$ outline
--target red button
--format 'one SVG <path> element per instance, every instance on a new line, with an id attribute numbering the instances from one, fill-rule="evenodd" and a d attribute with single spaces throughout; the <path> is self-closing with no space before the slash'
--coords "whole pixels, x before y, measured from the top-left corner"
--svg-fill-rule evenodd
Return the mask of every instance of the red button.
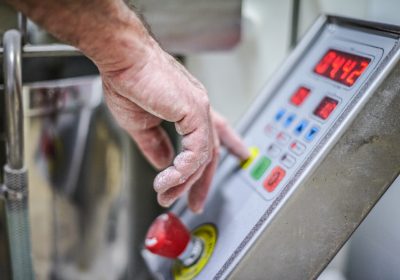
<path id="1" fill-rule="evenodd" d="M 175 259 L 184 251 L 190 241 L 190 233 L 186 227 L 182 223 L 175 215 L 169 212 L 170 213 L 163 214 L 156 218 L 156 219 L 150 227 L 147 233 L 145 243 L 145 247 L 150 251 L 155 254 L 169 258 Z"/>
<path id="2" fill-rule="evenodd" d="M 266 179 L 263 184 L 265 189 L 269 192 L 273 192 L 276 188 L 279 183 L 281 182 L 284 177 L 286 173 L 285 170 L 278 166 L 271 171 L 271 172 Z"/>

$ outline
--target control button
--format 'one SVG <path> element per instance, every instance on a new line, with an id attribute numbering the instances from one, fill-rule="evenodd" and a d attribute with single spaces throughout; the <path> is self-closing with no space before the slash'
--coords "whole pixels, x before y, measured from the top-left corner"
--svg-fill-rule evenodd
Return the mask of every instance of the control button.
<path id="1" fill-rule="evenodd" d="M 293 153 L 299 156 L 303 154 L 306 149 L 306 146 L 300 142 L 298 141 L 294 141 L 290 144 L 290 148 Z"/>
<path id="2" fill-rule="evenodd" d="M 281 154 L 281 150 L 276 144 L 272 144 L 268 147 L 267 151 L 268 155 L 272 156 L 270 157 L 275 157 L 279 156 L 280 152 Z"/>
<path id="3" fill-rule="evenodd" d="M 299 87 L 296 92 L 291 96 L 290 101 L 293 105 L 298 106 L 300 106 L 305 100 L 309 95 L 311 90 L 305 87 Z"/>
<path id="4" fill-rule="evenodd" d="M 189 231 L 175 215 L 171 213 L 165 213 L 156 218 L 156 219 L 150 227 L 146 235 L 145 244 L 146 249 L 155 254 L 165 257 L 174 259 L 179 257 L 185 250 L 191 240 L 191 236 Z"/>
<path id="5" fill-rule="evenodd" d="M 249 149 L 250 155 L 251 156 L 247 159 L 241 162 L 241 164 L 240 164 L 243 169 L 247 169 L 258 155 L 259 153 L 259 149 L 256 147 L 250 147 Z"/>
<path id="6" fill-rule="evenodd" d="M 286 110 L 284 109 L 282 109 L 278 111 L 275 116 L 275 121 L 279 122 L 285 114 Z"/>
<path id="7" fill-rule="evenodd" d="M 275 127 L 271 124 L 267 124 L 264 129 L 265 132 L 267 136 L 274 137 L 277 133 L 278 131 L 276 127 Z"/>
<path id="8" fill-rule="evenodd" d="M 282 165 L 286 167 L 287 168 L 292 168 L 296 162 L 296 159 L 292 156 L 288 154 L 284 154 L 281 158 Z"/>
<path id="9" fill-rule="evenodd" d="M 277 134 L 276 138 L 278 143 L 283 145 L 287 144 L 290 140 L 291 139 L 290 135 L 284 132 L 281 132 Z"/>
<path id="10" fill-rule="evenodd" d="M 310 142 L 314 139 L 316 135 L 319 131 L 319 128 L 315 126 L 313 127 L 307 132 L 305 136 L 305 140 L 309 141 Z"/>
<path id="11" fill-rule="evenodd" d="M 266 179 L 263 184 L 264 188 L 269 192 L 273 192 L 276 189 L 277 185 L 281 182 L 285 175 L 286 174 L 285 170 L 278 166 L 271 171 L 271 172 Z"/>
<path id="12" fill-rule="evenodd" d="M 264 156 L 259 159 L 254 167 L 251 172 L 251 177 L 252 175 L 253 179 L 258 180 L 261 178 L 270 165 L 271 164 L 271 160 L 268 158 Z"/>
<path id="13" fill-rule="evenodd" d="M 297 135 L 299 135 L 304 131 L 308 124 L 308 121 L 307 120 L 303 120 L 295 127 L 294 132 Z"/>
<path id="14" fill-rule="evenodd" d="M 290 114 L 286 119 L 284 122 L 284 124 L 283 124 L 285 128 L 287 128 L 292 124 L 296 117 L 296 115 L 294 114 Z"/>

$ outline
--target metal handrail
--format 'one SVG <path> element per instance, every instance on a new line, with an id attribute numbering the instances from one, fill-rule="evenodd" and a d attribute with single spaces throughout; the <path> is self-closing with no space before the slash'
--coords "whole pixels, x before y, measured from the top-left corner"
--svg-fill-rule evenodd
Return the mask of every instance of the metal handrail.
<path id="1" fill-rule="evenodd" d="M 50 57 L 55 56 L 59 57 L 68 56 L 81 56 L 82 54 L 79 50 L 71 46 L 62 44 L 35 45 L 31 45 L 27 44 L 29 45 L 24 45 L 22 48 L 22 56 L 23 58 L 28 57 L 28 58 L 35 57 Z M 0 58 L 4 57 L 3 56 L 4 50 L 5 49 L 0 47 Z"/>
<path id="2" fill-rule="evenodd" d="M 26 17 L 22 14 L 18 12 L 18 29 L 20 33 L 21 42 L 22 46 L 22 51 L 20 55 L 23 57 L 50 57 L 55 56 L 59 57 L 66 56 L 79 56 L 83 54 L 77 49 L 71 46 L 63 44 L 32 45 L 28 43 L 28 30 L 27 25 L 28 21 Z M 5 50 L 0 46 L 0 58 L 2 58 Z"/>
<path id="3" fill-rule="evenodd" d="M 19 169 L 23 168 L 24 162 L 23 127 L 23 115 L 22 92 L 21 56 L 21 35 L 19 31 L 15 30 L 9 30 L 4 35 L 4 56 L 3 60 L 4 82 L 4 89 L 6 106 L 7 134 L 7 148 L 8 156 L 7 162 L 9 167 L 15 169 Z"/>

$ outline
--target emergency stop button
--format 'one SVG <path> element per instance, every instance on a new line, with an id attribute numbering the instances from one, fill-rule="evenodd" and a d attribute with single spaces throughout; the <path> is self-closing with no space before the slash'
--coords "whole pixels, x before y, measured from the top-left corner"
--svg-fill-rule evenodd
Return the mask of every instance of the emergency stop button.
<path id="1" fill-rule="evenodd" d="M 266 179 L 263 184 L 264 188 L 269 192 L 273 192 L 285 176 L 286 173 L 284 169 L 283 170 L 280 166 L 276 166 L 270 173 Z"/>
<path id="2" fill-rule="evenodd" d="M 153 253 L 161 256 L 174 259 L 181 255 L 187 246 L 190 241 L 190 233 L 178 218 L 174 214 L 170 213 L 166 213 L 158 216 L 149 229 L 146 236 L 145 243 L 146 248 Z"/>
<path id="3" fill-rule="evenodd" d="M 204 250 L 204 243 L 200 238 L 193 236 L 176 215 L 170 212 L 169 213 L 163 214 L 156 218 L 156 219 L 150 227 L 146 235 L 145 244 L 146 249 L 155 254 L 166 258 L 177 259 L 186 267 L 193 265 L 199 260 Z"/>

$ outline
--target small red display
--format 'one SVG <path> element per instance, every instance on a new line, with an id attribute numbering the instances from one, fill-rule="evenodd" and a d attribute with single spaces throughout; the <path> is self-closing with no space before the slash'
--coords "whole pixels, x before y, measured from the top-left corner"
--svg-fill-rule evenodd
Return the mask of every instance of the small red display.
<path id="1" fill-rule="evenodd" d="M 300 106 L 305 100 L 309 95 L 311 90 L 305 87 L 301 87 L 297 89 L 295 93 L 291 96 L 290 101 L 293 105 L 298 106 Z"/>
<path id="2" fill-rule="evenodd" d="M 336 107 L 338 103 L 338 101 L 329 97 L 325 97 L 320 103 L 314 111 L 314 115 L 315 115 L 324 120 L 326 120 L 334 110 Z"/>
<path id="3" fill-rule="evenodd" d="M 319 62 L 315 67 L 314 72 L 325 77 L 350 87 L 353 85 L 366 69 L 372 59 L 332 49 L 330 49 L 322 58 Z"/>

